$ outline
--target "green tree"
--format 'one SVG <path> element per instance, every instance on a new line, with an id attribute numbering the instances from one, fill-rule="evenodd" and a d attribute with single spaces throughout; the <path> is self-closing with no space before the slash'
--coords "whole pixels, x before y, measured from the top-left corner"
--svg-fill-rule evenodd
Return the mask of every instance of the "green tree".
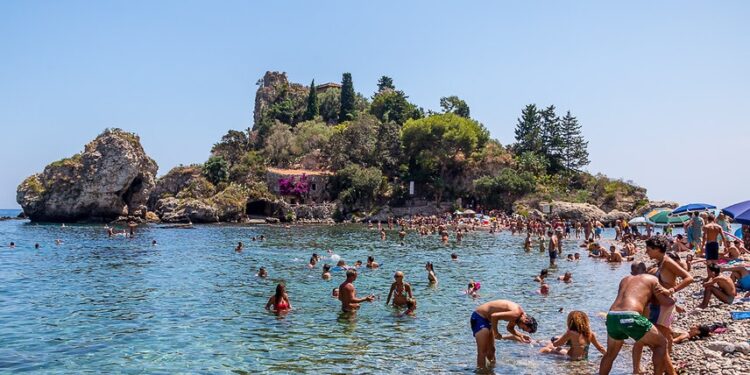
<path id="1" fill-rule="evenodd" d="M 516 155 L 515 161 L 517 170 L 526 171 L 532 174 L 537 177 L 544 176 L 549 167 L 549 162 L 544 156 L 544 155 L 528 151 Z"/>
<path id="2" fill-rule="evenodd" d="M 266 158 L 272 165 L 284 167 L 289 165 L 299 153 L 292 131 L 290 126 L 277 121 L 271 128 L 265 142 L 263 151 Z"/>
<path id="3" fill-rule="evenodd" d="M 355 118 L 355 107 L 356 95 L 353 86 L 351 73 L 343 73 L 342 80 L 341 96 L 340 101 L 339 122 L 349 121 Z"/>
<path id="4" fill-rule="evenodd" d="M 335 170 L 341 169 L 350 164 L 357 164 L 365 167 L 378 166 L 375 154 L 377 137 L 377 129 L 380 124 L 377 119 L 372 116 L 365 114 L 350 122 L 346 122 L 335 127 L 329 141 L 326 151 L 331 167 Z"/>
<path id="5" fill-rule="evenodd" d="M 551 105 L 540 112 L 541 122 L 541 126 L 542 152 L 548 161 L 548 174 L 554 174 L 560 172 L 564 168 L 563 151 L 565 144 L 560 119 L 555 112 L 555 106 Z"/>
<path id="6" fill-rule="evenodd" d="M 302 154 L 307 154 L 315 150 L 321 150 L 328 146 L 327 145 L 333 132 L 333 128 L 322 122 L 316 121 L 305 121 L 297 125 L 294 130 L 295 141 L 298 149 Z"/>
<path id="7" fill-rule="evenodd" d="M 355 210 L 358 208 L 368 209 L 372 207 L 380 191 L 383 179 L 381 171 L 377 168 L 372 167 L 366 168 L 353 164 L 336 172 L 332 180 L 332 194 L 343 203 L 348 210 Z"/>
<path id="8" fill-rule="evenodd" d="M 375 153 L 375 157 L 378 162 L 381 169 L 389 176 L 395 176 L 399 174 L 399 167 L 402 162 L 403 154 L 400 132 L 401 127 L 394 122 L 380 124 L 377 129 L 377 137 Z"/>
<path id="9" fill-rule="evenodd" d="M 457 96 L 441 97 L 440 100 L 440 105 L 443 110 L 443 113 L 454 113 L 462 117 L 469 118 L 470 116 L 470 109 L 468 105 L 465 101 L 461 99 Z"/>
<path id="10" fill-rule="evenodd" d="M 422 119 L 406 121 L 402 129 L 402 141 L 405 153 L 409 157 L 410 171 L 413 178 L 421 180 L 432 185 L 439 201 L 441 199 L 450 177 L 463 168 L 462 164 L 469 155 L 483 147 L 489 139 L 489 133 L 479 122 L 450 113 L 434 115 Z"/>
<path id="11" fill-rule="evenodd" d="M 304 116 L 306 120 L 312 120 L 319 115 L 319 111 L 317 95 L 315 83 L 314 78 L 311 83 L 307 101 L 307 105 L 306 109 L 305 116 Z"/>
<path id="12" fill-rule="evenodd" d="M 522 111 L 522 116 L 518 120 L 515 131 L 515 137 L 516 143 L 514 146 L 514 150 L 516 154 L 520 154 L 524 152 L 542 153 L 543 144 L 542 139 L 541 116 L 535 104 L 528 104 Z"/>
<path id="13" fill-rule="evenodd" d="M 393 90 L 387 89 L 378 93 L 373 97 L 373 101 L 370 107 L 370 112 L 382 122 L 386 123 L 392 121 L 402 126 L 408 119 L 417 119 L 423 117 L 418 108 L 407 100 L 408 97 L 400 90 Z"/>
<path id="14" fill-rule="evenodd" d="M 395 87 L 392 78 L 384 75 L 379 78 L 377 86 L 378 86 L 378 92 L 381 92 L 387 90 L 395 90 Z"/>
<path id="15" fill-rule="evenodd" d="M 250 140 L 248 132 L 233 130 L 229 130 L 221 139 L 218 143 L 214 144 L 211 150 L 212 155 L 222 157 L 228 164 L 229 168 L 238 163 L 245 154 L 252 149 L 252 144 Z"/>
<path id="16" fill-rule="evenodd" d="M 535 191 L 536 184 L 534 176 L 530 172 L 524 171 L 520 171 L 510 168 L 504 168 L 498 176 L 484 176 L 474 181 L 475 189 L 481 201 L 488 205 L 500 208 L 510 209 L 515 200 L 524 195 Z"/>
<path id="17" fill-rule="evenodd" d="M 211 156 L 204 164 L 202 170 L 202 175 L 209 181 L 213 184 L 216 185 L 227 180 L 229 175 L 228 165 L 224 158 L 220 156 Z"/>
<path id="18" fill-rule="evenodd" d="M 577 118 L 571 115 L 569 110 L 561 120 L 561 126 L 562 138 L 565 140 L 562 152 L 562 157 L 565 168 L 569 170 L 577 170 L 589 164 L 589 154 L 587 150 L 588 143 L 581 133 L 581 126 L 578 122 Z"/>
<path id="19" fill-rule="evenodd" d="M 319 97 L 319 114 L 327 124 L 337 124 L 341 105 L 340 100 L 341 94 L 341 90 L 337 88 L 333 88 L 325 91 Z"/>
<path id="20" fill-rule="evenodd" d="M 247 151 L 243 157 L 229 169 L 229 177 L 230 181 L 242 184 L 248 184 L 252 182 L 264 179 L 265 173 L 266 173 L 265 160 L 259 152 L 255 151 Z"/>

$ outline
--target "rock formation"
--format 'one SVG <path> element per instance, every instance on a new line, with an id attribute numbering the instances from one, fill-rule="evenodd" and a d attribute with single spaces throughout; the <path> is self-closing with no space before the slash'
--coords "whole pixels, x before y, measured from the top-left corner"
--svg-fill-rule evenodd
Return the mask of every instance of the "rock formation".
<path id="1" fill-rule="evenodd" d="M 19 185 L 17 191 L 17 200 L 26 215 L 33 221 L 109 221 L 122 216 L 145 218 L 147 210 L 147 201 L 150 193 L 155 184 L 155 176 L 158 168 L 156 163 L 145 154 L 138 136 L 118 129 L 108 129 L 84 147 L 83 153 L 49 164 L 42 173 L 30 176 Z"/>
<path id="2" fill-rule="evenodd" d="M 272 105 L 279 103 L 289 104 L 293 107 L 288 109 L 292 112 L 287 114 L 292 118 L 283 119 L 290 124 L 294 124 L 300 121 L 305 109 L 309 88 L 300 84 L 294 83 L 290 83 L 285 72 L 267 71 L 262 79 L 257 82 L 259 86 L 255 96 L 254 115 L 254 130 L 257 130 L 261 123 L 266 112 Z"/>
<path id="3" fill-rule="evenodd" d="M 586 220 L 591 219 L 600 220 L 607 214 L 595 205 L 584 203 L 574 203 L 558 201 L 554 201 L 550 203 L 551 211 L 550 217 L 558 217 L 565 220 L 569 219 L 572 220 Z"/>

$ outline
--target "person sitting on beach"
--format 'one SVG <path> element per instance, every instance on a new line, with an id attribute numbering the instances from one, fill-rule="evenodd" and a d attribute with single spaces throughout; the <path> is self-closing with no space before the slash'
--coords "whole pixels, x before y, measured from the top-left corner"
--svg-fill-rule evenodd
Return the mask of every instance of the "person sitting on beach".
<path id="1" fill-rule="evenodd" d="M 257 277 L 259 277 L 264 278 L 268 276 L 268 274 L 265 268 L 264 267 L 260 267 L 258 273 L 257 272 Z"/>
<path id="2" fill-rule="evenodd" d="M 607 262 L 614 263 L 620 263 L 624 260 L 623 259 L 622 255 L 617 251 L 615 246 L 613 244 L 610 248 L 609 257 L 607 258 Z"/>
<path id="3" fill-rule="evenodd" d="M 712 297 L 714 296 L 723 303 L 732 304 L 736 295 L 736 288 L 734 283 L 730 277 L 728 276 L 721 275 L 721 268 L 715 263 L 707 264 L 707 272 L 710 278 L 703 284 L 704 288 L 704 297 L 702 303 L 697 307 L 702 308 L 707 308 Z"/>
<path id="4" fill-rule="evenodd" d="M 324 263 L 322 272 L 323 271 L 321 276 L 323 280 L 330 280 L 332 276 L 330 272 L 331 267 L 329 264 L 325 264 Z"/>
<path id="5" fill-rule="evenodd" d="M 573 281 L 572 277 L 572 273 L 568 271 L 562 276 L 558 277 L 558 280 L 562 281 L 566 283 L 570 283 Z"/>
<path id="6" fill-rule="evenodd" d="M 591 331 L 589 319 L 586 313 L 579 311 L 572 311 L 568 314 L 567 321 L 567 331 L 559 338 L 555 337 L 546 347 L 539 351 L 544 354 L 548 353 L 553 354 L 566 355 L 571 360 L 587 360 L 588 358 L 590 345 L 593 344 L 600 353 L 605 354 L 606 350 L 597 340 L 595 334 Z M 567 344 L 570 348 L 562 348 Z"/>
<path id="7" fill-rule="evenodd" d="M 403 281 L 404 275 L 402 271 L 397 271 L 394 275 L 395 282 L 392 283 L 386 302 L 387 306 L 390 302 L 393 295 L 393 306 L 402 307 L 406 305 L 407 299 L 413 298 L 412 291 L 410 284 Z"/>
<path id="8" fill-rule="evenodd" d="M 534 278 L 534 281 L 538 282 L 542 282 L 547 277 L 549 272 L 547 268 L 541 270 L 539 275 Z"/>
<path id="9" fill-rule="evenodd" d="M 470 326 L 476 341 L 477 349 L 477 360 L 476 364 L 478 369 L 485 369 L 489 360 L 491 365 L 495 363 L 495 339 L 505 339 L 518 341 L 524 343 L 530 343 L 531 339 L 526 335 L 521 334 L 516 331 L 514 327 L 518 327 L 529 333 L 535 333 L 538 325 L 536 320 L 532 317 L 527 315 L 519 304 L 506 300 L 494 300 L 478 306 L 471 316 L 470 322 Z M 510 335 L 503 337 L 498 330 L 498 324 L 500 320 L 509 322 L 506 328 Z"/>
<path id="10" fill-rule="evenodd" d="M 368 256 L 367 260 L 367 264 L 366 267 L 371 269 L 375 269 L 379 267 L 379 264 L 376 262 L 375 261 L 373 256 Z"/>
<path id="11" fill-rule="evenodd" d="M 350 313 L 359 310 L 361 302 L 371 302 L 375 299 L 375 295 L 369 295 L 364 298 L 357 298 L 356 294 L 356 290 L 353 283 L 357 277 L 357 273 L 356 269 L 349 269 L 346 273 L 346 279 L 339 287 L 339 300 L 341 303 L 341 311 Z"/>
<path id="12" fill-rule="evenodd" d="M 272 306 L 275 312 L 278 312 L 291 309 L 291 304 L 288 297 L 284 284 L 279 283 L 281 284 L 277 284 L 276 290 L 274 295 L 270 297 L 265 307 L 269 311 Z"/>
<path id="13" fill-rule="evenodd" d="M 750 271 L 745 267 L 741 265 L 737 266 L 727 267 L 722 268 L 722 272 L 723 271 L 731 272 L 730 278 L 736 283 L 736 288 L 747 291 L 750 291 Z"/>
<path id="14" fill-rule="evenodd" d="M 662 298 L 662 294 L 667 293 L 659 283 L 655 276 L 647 274 L 642 274 L 635 276 L 626 276 L 620 282 L 617 297 L 606 315 L 607 339 L 607 350 L 600 363 L 599 374 L 606 375 L 610 373 L 612 366 L 622 347 L 625 339 L 630 338 L 651 348 L 653 353 L 652 357 L 655 374 L 663 374 L 666 368 L 671 368 L 671 361 L 668 356 L 666 339 L 645 317 L 640 314 L 645 308 L 648 301 L 655 297 Z"/>
<path id="15" fill-rule="evenodd" d="M 243 243 L 240 241 L 235 249 L 236 252 L 242 252 L 242 251 L 244 247 Z"/>
<path id="16" fill-rule="evenodd" d="M 682 234 L 678 234 L 674 240 L 674 242 L 672 246 L 672 251 L 681 252 L 685 252 L 690 251 L 690 249 L 687 243 L 687 242 Z"/>
<path id="17" fill-rule="evenodd" d="M 468 285 L 465 293 L 468 295 L 473 296 L 471 297 L 476 298 L 479 296 L 477 292 L 481 288 L 481 284 L 472 280 L 471 280 Z"/>
<path id="18" fill-rule="evenodd" d="M 724 261 L 725 262 L 731 262 L 739 259 L 740 255 L 740 253 L 739 249 L 735 246 L 733 242 L 726 241 L 729 243 L 729 246 L 725 247 L 725 251 L 720 255 L 720 262 Z"/>
<path id="19" fill-rule="evenodd" d="M 428 277 L 428 281 L 430 285 L 438 284 L 437 283 L 438 281 L 435 274 L 433 265 L 431 262 L 427 262 L 425 266 L 426 271 L 427 269 Z"/>

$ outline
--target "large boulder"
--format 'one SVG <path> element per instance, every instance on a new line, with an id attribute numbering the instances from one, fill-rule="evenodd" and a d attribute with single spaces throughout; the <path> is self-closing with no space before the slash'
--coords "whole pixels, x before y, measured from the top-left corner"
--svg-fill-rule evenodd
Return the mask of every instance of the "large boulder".
<path id="1" fill-rule="evenodd" d="M 176 197 L 184 190 L 188 189 L 189 195 L 195 198 L 201 198 L 208 197 L 214 194 L 213 187 L 202 175 L 201 165 L 190 165 L 188 166 L 179 166 L 172 169 L 168 173 L 157 180 L 155 185 L 150 194 L 148 202 L 149 209 L 154 209 L 158 200 L 163 198 Z"/>
<path id="2" fill-rule="evenodd" d="M 660 208 L 664 208 L 673 209 L 678 207 L 680 205 L 676 202 L 670 201 L 665 201 L 649 201 L 646 205 L 635 211 L 636 216 L 642 216 L 654 209 Z"/>
<path id="3" fill-rule="evenodd" d="M 156 213 L 160 218 L 162 222 L 169 223 L 180 223 L 184 222 L 205 223 L 214 223 L 219 221 L 218 210 L 214 205 L 199 199 L 178 199 L 173 197 L 169 197 L 158 200 L 156 208 Z"/>
<path id="4" fill-rule="evenodd" d="M 612 210 L 604 215 L 601 219 L 602 222 L 607 223 L 613 223 L 618 220 L 629 220 L 632 216 L 632 214 L 627 212 L 615 210 Z"/>
<path id="5" fill-rule="evenodd" d="M 87 145 L 83 152 L 47 165 L 42 173 L 30 176 L 19 185 L 17 191 L 17 200 L 26 215 L 33 221 L 109 221 L 122 216 L 145 218 L 148 198 L 155 184 L 155 177 L 158 168 L 156 163 L 148 157 L 142 147 L 138 136 L 118 129 L 108 129 Z"/>
<path id="6" fill-rule="evenodd" d="M 565 220 L 569 219 L 576 221 L 593 219 L 596 220 L 600 220 L 607 214 L 596 206 L 586 203 L 575 203 L 559 201 L 554 201 L 550 203 L 551 212 L 550 217 L 558 217 Z"/>

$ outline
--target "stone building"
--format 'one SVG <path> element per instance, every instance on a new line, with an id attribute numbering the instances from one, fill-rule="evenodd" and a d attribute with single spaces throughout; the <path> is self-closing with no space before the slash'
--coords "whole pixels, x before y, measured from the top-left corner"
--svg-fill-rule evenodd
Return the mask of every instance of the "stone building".
<path id="1" fill-rule="evenodd" d="M 316 170 L 292 169 L 268 168 L 266 175 L 266 182 L 269 189 L 272 193 L 282 196 L 290 203 L 319 203 L 330 200 L 330 196 L 327 189 L 329 180 L 332 175 L 330 171 Z M 298 181 L 303 177 L 307 179 L 309 187 L 308 193 L 302 197 L 292 196 L 284 196 L 281 194 L 279 181 L 282 179 L 288 179 L 292 178 Z"/>

